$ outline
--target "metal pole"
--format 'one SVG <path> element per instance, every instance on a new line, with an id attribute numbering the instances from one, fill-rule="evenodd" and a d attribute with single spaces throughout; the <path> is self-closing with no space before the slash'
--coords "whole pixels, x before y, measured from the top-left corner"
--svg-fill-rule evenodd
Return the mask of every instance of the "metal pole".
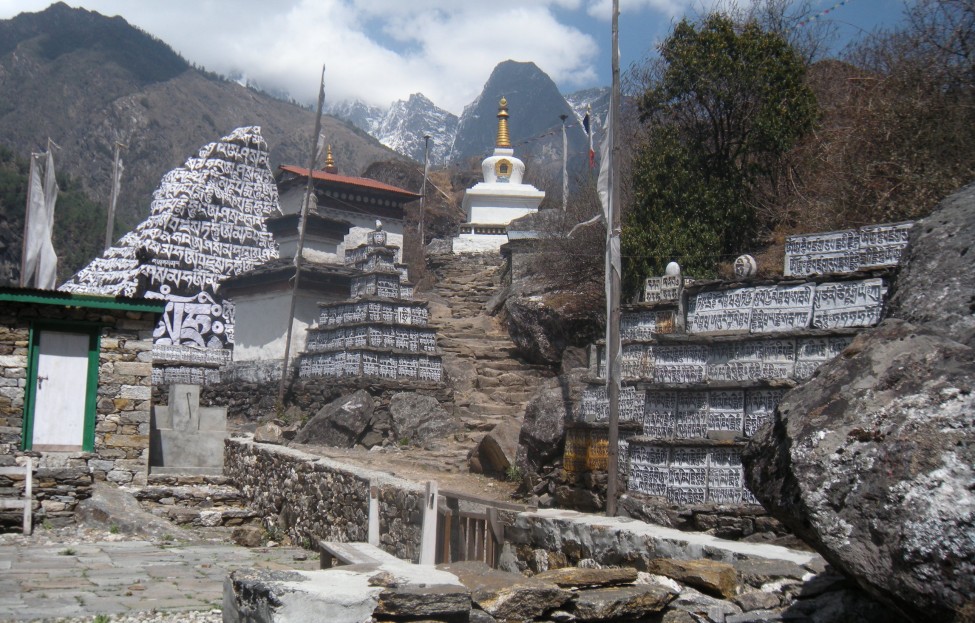
<path id="1" fill-rule="evenodd" d="M 563 145 L 562 172 L 562 204 L 563 212 L 567 211 L 568 180 L 567 175 L 567 145 L 566 124 L 567 114 L 561 114 L 560 117 L 562 124 L 562 141 Z"/>
<path id="2" fill-rule="evenodd" d="M 431 137 L 428 133 L 423 136 L 425 141 L 424 154 L 424 173 L 421 188 L 419 226 L 419 238 L 421 253 L 421 258 L 423 255 L 423 250 L 425 247 L 424 230 L 425 208 L 425 192 L 428 174 L 429 160 L 429 141 Z"/>
<path id="3" fill-rule="evenodd" d="M 607 465 L 608 474 L 606 512 L 608 516 L 616 516 L 617 510 L 619 436 L 620 356 L 620 335 L 619 331 L 620 313 L 620 186 L 619 181 L 620 151 L 619 139 L 620 103 L 619 47 L 618 36 L 619 0 L 613 0 L 612 29 L 612 88 L 611 92 L 612 124 L 608 131 L 612 133 L 611 143 L 610 188 L 609 216 L 607 224 L 607 253 L 609 257 L 608 267 L 607 312 L 608 333 L 607 346 L 607 392 L 609 405 L 609 419 Z"/>
<path id="4" fill-rule="evenodd" d="M 309 210 L 310 199 L 313 188 L 313 174 L 317 153 L 317 148 L 321 127 L 321 122 L 324 100 L 324 86 L 325 64 L 322 69 L 314 134 L 312 138 L 306 188 L 299 221 L 299 239 L 295 259 L 295 274 L 292 283 L 290 307 L 287 329 L 284 358 L 278 393 L 277 404 L 279 408 L 283 408 L 286 381 L 288 372 L 297 294 L 300 278 L 303 250 L 305 239 L 307 215 Z"/>

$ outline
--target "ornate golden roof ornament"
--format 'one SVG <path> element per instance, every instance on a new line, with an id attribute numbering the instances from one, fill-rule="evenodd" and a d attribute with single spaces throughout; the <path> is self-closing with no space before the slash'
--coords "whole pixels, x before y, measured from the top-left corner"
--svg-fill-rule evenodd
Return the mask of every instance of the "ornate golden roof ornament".
<path id="1" fill-rule="evenodd" d="M 337 169 L 333 157 L 331 145 L 329 144 L 326 151 L 326 160 L 324 170 L 330 173 L 336 173 Z"/>
<path id="2" fill-rule="evenodd" d="M 498 119 L 498 129 L 497 134 L 496 147 L 501 148 L 510 148 L 511 146 L 508 130 L 508 119 L 509 115 L 507 111 L 507 100 L 503 95 L 499 103 L 499 111 L 497 115 Z"/>

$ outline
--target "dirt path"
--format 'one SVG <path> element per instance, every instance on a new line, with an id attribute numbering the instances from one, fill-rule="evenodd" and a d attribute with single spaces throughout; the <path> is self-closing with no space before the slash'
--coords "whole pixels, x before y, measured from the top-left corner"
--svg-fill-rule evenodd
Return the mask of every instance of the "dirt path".
<path id="1" fill-rule="evenodd" d="M 437 481 L 439 490 L 455 492 L 471 496 L 512 503 L 524 503 L 513 496 L 518 483 L 498 480 L 466 471 L 445 471 L 443 459 L 438 449 L 428 450 L 411 447 L 406 448 L 392 447 L 369 451 L 362 449 L 346 449 L 323 446 L 303 445 L 291 445 L 296 449 L 343 463 L 385 473 L 400 478 L 420 483 L 430 480 Z"/>

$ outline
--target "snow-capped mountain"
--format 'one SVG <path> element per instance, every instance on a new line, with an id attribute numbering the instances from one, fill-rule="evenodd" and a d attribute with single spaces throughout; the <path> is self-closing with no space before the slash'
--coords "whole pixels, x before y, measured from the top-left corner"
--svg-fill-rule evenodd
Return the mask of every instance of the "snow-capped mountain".
<path id="1" fill-rule="evenodd" d="M 422 162 L 424 157 L 424 135 L 431 135 L 429 155 L 431 166 L 444 166 L 446 156 L 455 138 L 458 121 L 457 116 L 437 106 L 421 93 L 414 93 L 406 100 L 398 100 L 385 109 L 355 100 L 347 100 L 326 106 L 326 113 L 352 124 L 375 138 L 384 145 L 418 162 Z"/>
<path id="2" fill-rule="evenodd" d="M 421 93 L 414 93 L 406 101 L 400 100 L 392 104 L 373 134 L 384 145 L 419 162 L 423 161 L 425 144 L 424 135 L 430 135 L 429 160 L 432 166 L 444 166 L 446 157 L 457 131 L 458 117 L 449 112 L 438 107 Z"/>
<path id="3" fill-rule="evenodd" d="M 573 110 L 577 119 L 580 123 L 586 113 L 587 106 L 591 106 L 591 112 L 599 124 L 603 123 L 609 107 L 610 99 L 610 87 L 595 87 L 574 92 L 565 96 L 566 100 Z"/>
<path id="4" fill-rule="evenodd" d="M 434 168 L 486 156 L 493 150 L 497 125 L 498 101 L 503 94 L 508 98 L 511 114 L 510 128 L 512 141 L 518 155 L 544 167 L 550 164 L 561 166 L 561 135 L 559 114 L 567 115 L 570 168 L 582 168 L 587 160 L 588 140 L 581 127 L 587 105 L 591 106 L 596 141 L 601 140 L 602 127 L 609 105 L 609 87 L 586 89 L 564 96 L 559 93 L 554 82 L 533 63 L 504 61 L 496 67 L 480 95 L 466 107 L 460 117 L 440 108 L 421 93 L 412 94 L 408 99 L 394 102 L 386 109 L 354 100 L 334 103 L 326 107 L 326 113 L 348 122 L 369 134 L 386 146 L 418 162 L 423 162 L 425 134 L 430 134 L 430 163 Z"/>
<path id="5" fill-rule="evenodd" d="M 375 131 L 381 123 L 386 112 L 385 108 L 369 105 L 359 100 L 344 100 L 344 101 L 326 104 L 324 112 L 329 115 L 350 123 L 375 138 Z"/>

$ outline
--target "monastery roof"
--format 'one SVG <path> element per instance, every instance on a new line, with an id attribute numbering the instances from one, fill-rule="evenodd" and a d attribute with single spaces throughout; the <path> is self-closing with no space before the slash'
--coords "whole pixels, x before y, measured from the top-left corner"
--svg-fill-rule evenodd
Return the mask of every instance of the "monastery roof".
<path id="1" fill-rule="evenodd" d="M 294 258 L 279 258 L 267 262 L 235 276 L 224 280 L 220 287 L 220 294 L 227 296 L 233 296 L 233 291 L 239 291 L 246 288 L 274 283 L 287 283 L 293 278 L 295 271 Z M 336 283 L 347 290 L 351 278 L 362 273 L 358 270 L 341 264 L 329 264 L 304 260 L 302 264 L 303 288 L 310 288 L 322 283 Z"/>
<path id="2" fill-rule="evenodd" d="M 409 200 L 418 199 L 420 195 L 402 188 L 367 178 L 347 176 L 328 172 L 321 170 L 312 170 L 313 179 L 341 185 L 347 185 L 381 192 L 396 195 L 401 198 Z M 279 165 L 280 170 L 302 177 L 308 177 L 308 169 L 291 165 Z"/>

